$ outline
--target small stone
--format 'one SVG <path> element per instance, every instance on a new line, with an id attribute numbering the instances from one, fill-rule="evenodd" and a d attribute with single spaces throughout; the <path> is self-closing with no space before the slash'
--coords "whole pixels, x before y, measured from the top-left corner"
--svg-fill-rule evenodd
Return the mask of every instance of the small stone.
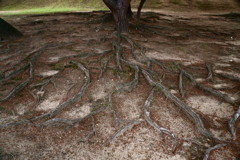
<path id="1" fill-rule="evenodd" d="M 194 79 L 198 82 L 204 82 L 206 80 L 202 78 L 196 78 L 198 79 Z"/>
<path id="2" fill-rule="evenodd" d="M 177 94 L 177 91 L 172 89 L 172 90 L 169 91 L 173 94 Z"/>
<path id="3" fill-rule="evenodd" d="M 41 76 L 45 77 L 49 77 L 54 75 L 60 72 L 55 70 L 51 70 L 49 71 L 48 71 L 40 73 Z"/>

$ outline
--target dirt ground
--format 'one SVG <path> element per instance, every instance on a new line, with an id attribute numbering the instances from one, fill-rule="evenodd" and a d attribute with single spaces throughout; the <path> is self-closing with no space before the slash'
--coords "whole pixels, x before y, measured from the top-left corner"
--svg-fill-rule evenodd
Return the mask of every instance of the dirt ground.
<path id="1" fill-rule="evenodd" d="M 205 158 L 211 160 L 235 160 L 240 159 L 240 122 L 236 121 L 235 128 L 237 133 L 235 139 L 228 128 L 228 123 L 240 105 L 240 14 L 179 13 L 162 11 L 157 13 L 149 12 L 144 12 L 140 21 L 133 18 L 130 21 L 130 34 L 119 37 L 115 32 L 114 23 L 108 12 L 70 13 L 63 13 L 43 15 L 25 15 L 6 18 L 26 36 L 16 40 L 5 40 L 0 43 L 0 159 L 51 159 L 104 160 L 108 159 L 163 160 L 196 160 Z M 190 108 L 194 113 L 196 121 L 182 108 L 181 103 Z M 210 134 L 205 134 L 201 131 L 200 118 L 204 127 Z M 216 145 L 222 146 L 206 154 L 208 149 Z M 186 73 L 190 74 L 195 78 L 191 79 Z M 163 84 L 167 89 L 158 85 Z M 153 83 L 148 76 L 152 77 Z"/>

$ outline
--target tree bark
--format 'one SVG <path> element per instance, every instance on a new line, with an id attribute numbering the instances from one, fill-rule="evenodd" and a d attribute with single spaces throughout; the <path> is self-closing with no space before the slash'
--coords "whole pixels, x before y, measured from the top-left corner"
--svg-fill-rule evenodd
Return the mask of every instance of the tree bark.
<path id="1" fill-rule="evenodd" d="M 138 20 L 139 19 L 141 14 L 141 10 L 146 0 L 141 0 L 138 8 L 137 15 Z"/>
<path id="2" fill-rule="evenodd" d="M 128 13 L 128 17 L 132 17 L 133 13 L 131 8 L 131 4 L 129 4 L 128 10 L 127 15 Z"/>
<path id="3" fill-rule="evenodd" d="M 103 0 L 104 2 L 111 11 L 115 20 L 117 28 L 117 31 L 121 33 L 122 32 L 128 32 L 128 14 L 129 10 L 130 0 Z"/>

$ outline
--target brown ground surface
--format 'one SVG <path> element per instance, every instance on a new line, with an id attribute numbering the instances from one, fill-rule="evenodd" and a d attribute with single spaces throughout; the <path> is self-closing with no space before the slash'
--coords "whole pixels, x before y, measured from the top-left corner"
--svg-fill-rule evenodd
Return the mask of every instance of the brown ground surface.
<path id="1" fill-rule="evenodd" d="M 240 16 L 232 14 L 222 16 L 198 13 L 196 14 L 167 12 L 156 13 L 148 12 L 143 13 L 141 21 L 131 20 L 129 37 L 144 48 L 146 57 L 142 56 L 138 47 L 134 52 L 141 58 L 137 63 L 131 55 L 131 45 L 126 40 L 122 40 L 123 52 L 123 58 L 146 68 L 146 64 L 140 61 L 146 58 L 160 60 L 168 69 L 167 71 L 154 64 L 148 68 L 155 72 L 155 78 L 168 87 L 171 93 L 190 106 L 202 119 L 205 126 L 219 141 L 210 140 L 202 136 L 198 131 L 194 123 L 176 106 L 162 94 L 161 90 L 156 89 L 150 110 L 150 116 L 158 125 L 167 129 L 174 133 L 178 138 L 177 142 L 171 137 L 158 131 L 146 122 L 144 115 L 144 103 L 152 88 L 145 79 L 141 71 L 139 73 L 139 83 L 130 91 L 115 92 L 112 96 L 112 107 L 108 96 L 121 84 L 131 81 L 134 77 L 134 69 L 122 63 L 123 71 L 119 71 L 116 65 L 113 44 L 115 40 L 114 34 L 114 23 L 105 12 L 92 12 L 88 13 L 78 13 L 7 17 L 12 24 L 22 31 L 25 37 L 17 40 L 0 41 L 0 100 L 5 98 L 14 88 L 28 79 L 29 75 L 29 67 L 8 79 L 3 79 L 29 62 L 35 53 L 40 53 L 33 65 L 33 79 L 22 89 L 6 101 L 0 103 L 0 124 L 8 124 L 13 122 L 14 126 L 6 127 L 1 126 L 0 137 L 0 159 L 102 159 L 131 159 L 144 160 L 151 159 L 174 160 L 203 159 L 206 149 L 220 143 L 226 143 L 225 147 L 212 151 L 208 158 L 212 160 L 231 160 L 239 158 L 240 122 L 236 123 L 237 138 L 234 142 L 228 128 L 228 122 L 238 108 L 240 96 L 240 86 L 239 81 L 222 77 L 221 73 L 230 74 L 240 78 Z M 196 88 L 191 81 L 183 76 L 184 98 L 180 96 L 178 88 L 178 71 L 173 62 L 179 63 L 186 70 L 193 75 L 199 83 L 226 94 L 236 103 L 230 104 L 215 96 Z M 78 93 L 87 77 L 72 61 L 79 62 L 89 69 L 91 81 L 82 97 L 77 99 L 75 103 L 69 105 L 54 117 L 49 117 L 33 122 L 32 118 L 54 110 L 61 104 Z M 67 120 L 73 120 L 88 117 L 77 123 L 48 123 L 50 119 L 57 118 Z M 208 72 L 205 64 L 211 64 L 213 72 L 213 81 L 206 80 Z M 100 77 L 103 66 L 107 63 L 106 72 Z M 31 120 L 19 125 L 14 125 L 24 119 Z M 118 130 L 120 134 L 114 137 Z"/>

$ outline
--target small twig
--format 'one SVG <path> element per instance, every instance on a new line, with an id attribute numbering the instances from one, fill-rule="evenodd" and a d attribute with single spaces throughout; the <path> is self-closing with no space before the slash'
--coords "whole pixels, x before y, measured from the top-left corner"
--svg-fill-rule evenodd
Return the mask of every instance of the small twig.
<path id="1" fill-rule="evenodd" d="M 236 140 L 236 134 L 235 123 L 239 117 L 240 115 L 240 105 L 237 111 L 233 116 L 231 120 L 230 120 L 228 124 L 229 126 L 230 131 L 233 137 L 233 140 Z"/>
<path id="2" fill-rule="evenodd" d="M 144 104 L 144 113 L 146 121 L 153 127 L 157 130 L 172 137 L 172 138 L 177 139 L 177 136 L 173 133 L 167 129 L 159 126 L 159 125 L 150 118 L 150 114 L 149 107 L 151 106 L 153 99 L 154 90 L 153 88 L 149 95 Z"/>
<path id="3" fill-rule="evenodd" d="M 181 71 L 179 74 L 179 90 L 181 97 L 184 97 L 183 84 L 182 80 L 183 76 L 183 74 Z"/>
<path id="4" fill-rule="evenodd" d="M 208 160 L 210 152 L 212 151 L 226 146 L 226 144 L 218 144 L 214 146 L 207 149 L 205 153 L 205 155 L 203 159 L 204 160 Z"/>

